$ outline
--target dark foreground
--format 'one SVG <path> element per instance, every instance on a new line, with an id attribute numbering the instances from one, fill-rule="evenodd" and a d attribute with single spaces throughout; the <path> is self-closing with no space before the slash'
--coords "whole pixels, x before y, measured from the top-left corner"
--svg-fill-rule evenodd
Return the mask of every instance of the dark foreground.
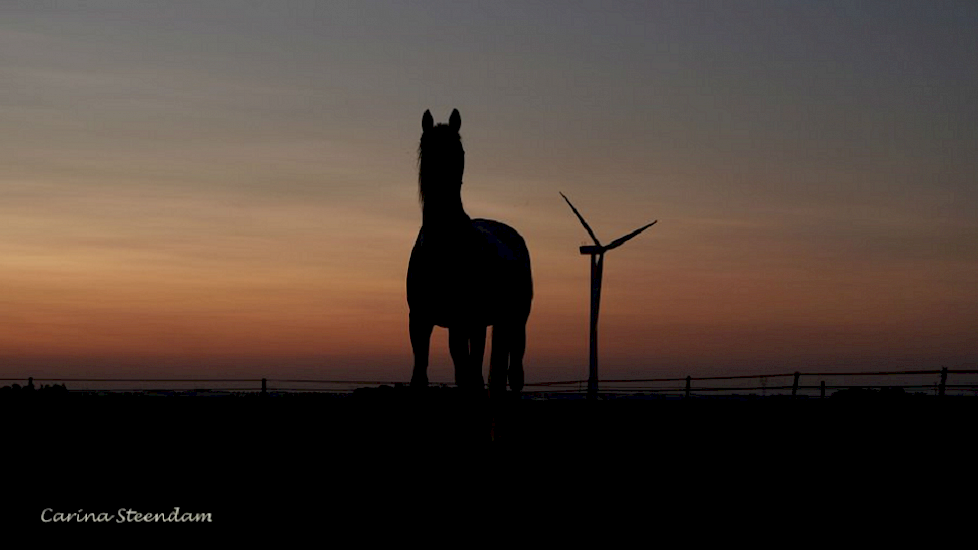
<path id="1" fill-rule="evenodd" d="M 6 520 L 16 519 L 37 530 L 110 529 L 103 524 L 41 523 L 42 512 L 116 512 L 121 508 L 145 512 L 209 512 L 217 525 L 193 527 L 251 532 L 286 526 L 342 531 L 352 526 L 397 521 L 437 523 L 454 514 L 489 513 L 478 506 L 533 507 L 559 494 L 563 505 L 623 502 L 624 495 L 650 506 L 713 495 L 780 493 L 838 495 L 862 484 L 946 486 L 957 477 L 950 463 L 971 455 L 978 400 L 966 398 L 708 400 L 516 401 L 494 404 L 444 391 L 418 396 L 407 391 L 373 392 L 345 398 L 306 394 L 274 396 L 170 397 L 67 395 L 44 399 L 10 399 L 0 404 L 5 421 Z"/>

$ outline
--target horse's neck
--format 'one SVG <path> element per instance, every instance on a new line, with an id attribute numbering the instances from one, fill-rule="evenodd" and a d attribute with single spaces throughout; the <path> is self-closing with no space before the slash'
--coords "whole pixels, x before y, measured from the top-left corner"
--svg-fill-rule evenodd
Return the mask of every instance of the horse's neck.
<path id="1" fill-rule="evenodd" d="M 471 219 L 463 209 L 460 197 L 454 197 L 450 199 L 434 201 L 426 201 L 424 206 L 422 226 L 426 234 L 434 235 L 443 234 L 456 234 L 461 230 L 471 228 Z"/>

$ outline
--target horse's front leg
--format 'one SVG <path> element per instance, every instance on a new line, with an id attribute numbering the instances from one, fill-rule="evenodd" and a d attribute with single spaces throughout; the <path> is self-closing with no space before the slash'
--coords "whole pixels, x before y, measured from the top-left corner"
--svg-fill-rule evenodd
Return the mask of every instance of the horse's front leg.
<path id="1" fill-rule="evenodd" d="M 411 314 L 409 324 L 410 338 L 415 359 L 411 382 L 411 387 L 424 387 L 428 386 L 427 370 L 429 358 L 430 338 L 434 324 Z"/>

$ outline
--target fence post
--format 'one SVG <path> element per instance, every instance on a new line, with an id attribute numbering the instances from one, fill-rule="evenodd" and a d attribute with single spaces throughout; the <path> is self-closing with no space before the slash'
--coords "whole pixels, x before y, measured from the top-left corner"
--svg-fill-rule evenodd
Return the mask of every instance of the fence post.
<path id="1" fill-rule="evenodd" d="M 792 390 L 792 396 L 795 397 L 797 393 L 799 382 L 800 373 L 796 371 L 794 374 L 794 380 Z"/>
<path id="2" fill-rule="evenodd" d="M 825 382 L 823 379 L 820 384 L 821 398 L 824 398 L 825 396 Z"/>
<path id="3" fill-rule="evenodd" d="M 262 382 L 261 393 L 262 397 L 267 395 L 267 380 L 266 378 L 262 378 Z"/>
<path id="4" fill-rule="evenodd" d="M 945 394 L 946 383 L 948 372 L 948 367 L 943 367 L 941 371 L 941 378 L 939 388 L 939 396 L 943 397 Z"/>
<path id="5" fill-rule="evenodd" d="M 691 376 L 687 376 L 686 379 L 685 394 L 685 398 L 689 398 L 690 396 L 691 384 Z"/>

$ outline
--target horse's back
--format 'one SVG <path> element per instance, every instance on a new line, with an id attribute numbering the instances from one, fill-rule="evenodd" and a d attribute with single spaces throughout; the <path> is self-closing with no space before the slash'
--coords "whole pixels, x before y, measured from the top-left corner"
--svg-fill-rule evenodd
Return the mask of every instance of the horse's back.
<path id="1" fill-rule="evenodd" d="M 479 218 L 472 220 L 473 227 L 479 231 L 492 251 L 489 255 L 493 263 L 493 267 L 487 270 L 493 279 L 486 287 L 496 289 L 496 299 L 507 305 L 506 310 L 512 315 L 523 320 L 529 315 L 530 303 L 532 299 L 532 276 L 529 252 L 521 235 L 513 228 L 499 221 Z"/>
<path id="2" fill-rule="evenodd" d="M 499 221 L 479 218 L 472 220 L 473 227 L 477 229 L 484 237 L 488 243 L 495 247 L 496 256 L 508 262 L 513 262 L 519 265 L 524 265 L 528 270 L 530 265 L 529 254 L 525 242 L 515 229 Z"/>

